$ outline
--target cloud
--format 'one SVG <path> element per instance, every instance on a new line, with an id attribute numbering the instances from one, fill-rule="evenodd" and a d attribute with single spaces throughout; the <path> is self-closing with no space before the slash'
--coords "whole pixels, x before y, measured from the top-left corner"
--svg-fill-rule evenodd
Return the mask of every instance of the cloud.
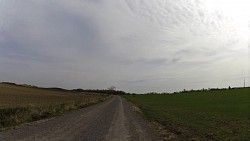
<path id="1" fill-rule="evenodd" d="M 225 87 L 232 82 L 220 84 L 223 79 L 233 76 L 249 75 L 249 66 L 247 44 L 247 39 L 242 29 L 248 28 L 245 22 L 240 29 L 233 17 L 223 11 L 212 9 L 206 1 L 192 0 L 188 1 L 180 0 L 173 1 L 169 0 L 160 0 L 156 1 L 146 0 L 141 1 L 127 0 L 111 0 L 107 1 L 97 0 L 80 0 L 70 1 L 66 0 L 56 1 L 36 0 L 38 1 L 27 0 L 22 2 L 15 0 L 2 0 L 0 7 L 0 63 L 1 67 L 0 74 L 2 80 L 46 86 L 58 86 L 68 88 L 106 88 L 113 84 L 120 89 L 132 92 L 163 91 L 173 91 L 187 88 L 213 87 L 215 83 Z M 226 71 L 232 69 L 231 73 Z"/>

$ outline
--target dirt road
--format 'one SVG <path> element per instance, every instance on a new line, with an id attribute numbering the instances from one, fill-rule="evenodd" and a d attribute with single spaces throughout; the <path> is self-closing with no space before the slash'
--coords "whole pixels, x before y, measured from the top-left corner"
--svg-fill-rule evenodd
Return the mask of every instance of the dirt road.
<path id="1" fill-rule="evenodd" d="M 20 127 L 10 131 L 0 132 L 0 140 L 6 141 L 20 140 L 24 141 L 35 140 L 49 141 L 47 140 L 55 141 L 59 140 L 74 141 L 106 141 L 148 141 L 161 140 L 148 125 L 143 118 L 138 115 L 135 111 L 133 105 L 125 100 L 119 96 L 113 96 L 113 97 L 101 103 L 85 108 L 79 110 L 66 115 L 34 123 L 28 125 L 24 125 Z"/>

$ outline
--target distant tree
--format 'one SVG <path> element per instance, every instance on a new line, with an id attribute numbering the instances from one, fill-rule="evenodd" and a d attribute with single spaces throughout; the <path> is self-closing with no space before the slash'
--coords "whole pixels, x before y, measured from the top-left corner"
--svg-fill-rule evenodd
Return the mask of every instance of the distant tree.
<path id="1" fill-rule="evenodd" d="M 84 92 L 84 90 L 80 88 L 76 88 L 78 89 L 73 89 L 73 91 L 80 92 Z"/>
<path id="2" fill-rule="evenodd" d="M 111 86 L 107 88 L 108 90 L 113 91 L 117 88 L 115 86 Z"/>
<path id="3" fill-rule="evenodd" d="M 228 88 L 229 89 L 231 89 L 230 85 Z"/>

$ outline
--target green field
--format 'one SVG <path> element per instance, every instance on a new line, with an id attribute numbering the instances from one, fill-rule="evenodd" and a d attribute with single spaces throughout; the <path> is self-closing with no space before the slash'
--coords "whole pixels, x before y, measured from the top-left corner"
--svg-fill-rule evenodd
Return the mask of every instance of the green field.
<path id="1" fill-rule="evenodd" d="M 70 91 L 63 91 L 43 89 L 41 88 L 27 87 L 1 83 L 0 86 L 0 131 L 17 125 L 22 123 L 29 122 L 42 119 L 60 115 L 70 111 L 84 107 L 104 100 L 108 96 L 104 94 L 82 93 Z"/>
<path id="2" fill-rule="evenodd" d="M 151 120 L 156 121 L 163 125 L 166 129 L 177 134 L 185 139 L 210 140 L 250 140 L 250 88 L 241 89 L 221 90 L 208 91 L 200 92 L 192 92 L 175 94 L 155 95 L 130 95 L 124 96 L 129 100 L 139 106 L 146 117 Z"/>

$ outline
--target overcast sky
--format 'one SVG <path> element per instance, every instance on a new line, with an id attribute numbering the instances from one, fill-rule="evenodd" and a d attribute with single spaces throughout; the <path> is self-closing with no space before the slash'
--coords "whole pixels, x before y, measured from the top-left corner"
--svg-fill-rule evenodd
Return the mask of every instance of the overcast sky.
<path id="1" fill-rule="evenodd" d="M 171 92 L 186 89 L 197 89 L 213 87 L 243 86 L 243 77 L 247 77 L 246 84 L 250 87 L 250 67 L 249 36 L 250 0 L 0 0 L 0 81 L 7 81 L 49 87 L 61 87 L 69 89 L 75 88 L 92 89 L 104 89 L 112 85 L 116 86 L 120 90 L 139 93 L 152 92 Z"/>

